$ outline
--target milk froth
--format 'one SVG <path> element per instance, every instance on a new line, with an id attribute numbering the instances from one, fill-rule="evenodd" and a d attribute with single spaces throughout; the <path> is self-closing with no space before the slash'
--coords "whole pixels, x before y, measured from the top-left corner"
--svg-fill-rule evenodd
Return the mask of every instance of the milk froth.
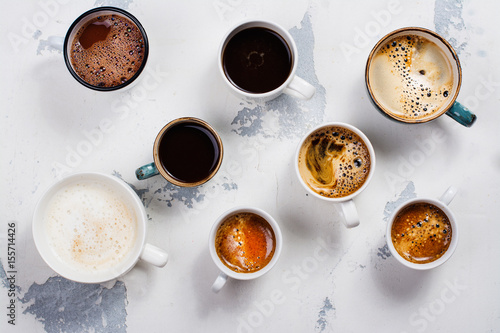
<path id="1" fill-rule="evenodd" d="M 48 204 L 44 218 L 47 236 L 54 253 L 67 265 L 78 271 L 95 272 L 112 269 L 126 259 L 134 245 L 137 226 L 137 218 L 133 211 L 127 206 L 127 201 L 109 185 L 95 181 L 82 181 L 74 182 L 60 189 L 54 196 Z"/>
<path id="2" fill-rule="evenodd" d="M 368 74 L 371 88 L 375 99 L 384 107 L 385 111 L 391 113 L 397 117 L 410 120 L 420 120 L 428 118 L 442 110 L 450 102 L 454 94 L 453 70 L 450 62 L 439 46 L 425 37 L 414 35 L 404 35 L 395 37 L 380 45 L 372 58 Z"/>

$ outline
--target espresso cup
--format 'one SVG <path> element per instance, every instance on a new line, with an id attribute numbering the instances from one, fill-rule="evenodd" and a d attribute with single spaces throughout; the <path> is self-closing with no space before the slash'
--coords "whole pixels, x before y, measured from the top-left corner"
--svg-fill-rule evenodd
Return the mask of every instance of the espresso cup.
<path id="1" fill-rule="evenodd" d="M 219 48 L 218 57 L 218 66 L 220 74 L 226 84 L 233 93 L 240 97 L 268 101 L 273 99 L 284 93 L 300 99 L 308 100 L 315 94 L 315 88 L 303 79 L 295 75 L 298 64 L 298 52 L 295 42 L 289 32 L 277 24 L 269 21 L 259 20 L 255 21 L 245 21 L 232 28 L 223 38 Z"/>
<path id="2" fill-rule="evenodd" d="M 138 78 L 146 66 L 149 50 L 149 43 L 145 30 L 135 17 L 123 9 L 112 7 L 98 7 L 85 12 L 74 21 L 68 30 L 63 42 L 59 45 L 59 38 L 51 37 L 49 41 L 53 47 L 59 48 L 61 46 L 66 66 L 73 77 L 85 87 L 98 91 L 112 91 L 128 87 Z"/>
<path id="3" fill-rule="evenodd" d="M 84 283 L 100 283 L 118 278 L 132 269 L 139 259 L 159 267 L 166 266 L 168 256 L 165 251 L 146 242 L 147 226 L 147 217 L 144 207 L 136 193 L 125 183 L 116 177 L 99 173 L 78 173 L 67 177 L 55 183 L 44 193 L 35 208 L 32 225 L 33 236 L 36 247 L 44 261 L 58 274 L 73 281 Z"/>
<path id="4" fill-rule="evenodd" d="M 458 56 L 450 44 L 442 37 L 433 31 L 418 27 L 409 27 L 396 30 L 383 37 L 373 48 L 368 57 L 365 73 L 365 81 L 368 93 L 376 108 L 384 115 L 393 120 L 408 124 L 415 124 L 427 122 L 446 114 L 464 126 L 469 127 L 475 122 L 476 116 L 465 107 L 456 101 L 461 86 L 462 76 L 461 68 Z"/>
<path id="5" fill-rule="evenodd" d="M 430 198 L 416 198 L 408 201 L 399 206 L 392 214 L 387 225 L 386 238 L 389 250 L 395 259 L 407 267 L 418 270 L 426 270 L 440 266 L 450 258 L 457 247 L 459 232 L 455 216 L 448 206 L 457 193 L 457 188 L 451 187 L 437 200 Z"/>
<path id="6" fill-rule="evenodd" d="M 137 179 L 142 180 L 160 174 L 168 181 L 175 185 L 183 187 L 192 187 L 204 184 L 216 174 L 220 167 L 223 157 L 223 146 L 221 138 L 214 128 L 209 124 L 201 119 L 190 117 L 186 117 L 173 120 L 163 127 L 158 134 L 153 145 L 153 154 L 154 162 L 143 166 L 136 170 L 136 175 Z"/>
<path id="7" fill-rule="evenodd" d="M 209 251 L 214 262 L 221 272 L 211 287 L 212 291 L 216 293 L 220 291 L 229 277 L 238 280 L 249 280 L 257 278 L 267 273 L 278 262 L 282 247 L 282 234 L 278 224 L 271 215 L 258 208 L 241 206 L 230 209 L 221 215 L 212 226 L 209 237 Z"/>
<path id="8" fill-rule="evenodd" d="M 294 163 L 297 176 L 300 182 L 309 194 L 317 198 L 341 205 L 343 213 L 345 226 L 349 228 L 358 226 L 360 222 L 356 207 L 353 200 L 358 195 L 367 187 L 373 175 L 375 168 L 375 152 L 368 138 L 358 129 L 348 124 L 337 122 L 332 122 L 316 127 L 305 135 L 300 142 L 296 151 Z"/>

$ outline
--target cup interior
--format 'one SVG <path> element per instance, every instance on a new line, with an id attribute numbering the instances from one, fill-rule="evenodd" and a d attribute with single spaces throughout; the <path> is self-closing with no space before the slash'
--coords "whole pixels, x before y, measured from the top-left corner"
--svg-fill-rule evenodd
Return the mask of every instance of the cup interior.
<path id="1" fill-rule="evenodd" d="M 193 187 L 201 185 L 213 178 L 219 169 L 223 159 L 223 146 L 221 138 L 215 129 L 205 121 L 197 118 L 189 117 L 184 117 L 173 120 L 163 127 L 157 135 L 153 148 L 153 154 L 155 166 L 163 177 L 172 184 L 183 187 Z M 160 158 L 160 145 L 165 134 L 170 128 L 181 123 L 192 123 L 200 125 L 210 132 L 217 144 L 219 153 L 217 164 L 210 174 L 208 176 L 201 180 L 193 182 L 183 182 L 173 177 L 164 167 Z"/>
<path id="2" fill-rule="evenodd" d="M 79 173 L 67 177 L 53 184 L 42 196 L 35 209 L 32 224 L 32 228 L 35 245 L 41 256 L 48 265 L 57 273 L 66 278 L 77 282 L 88 283 L 98 283 L 112 280 L 128 272 L 135 264 L 139 258 L 145 243 L 146 233 L 146 215 L 144 207 L 134 191 L 125 183 L 117 178 L 109 175 L 97 173 Z M 57 193 L 72 185 L 85 183 L 86 182 L 97 182 L 111 188 L 119 199 L 131 212 L 135 216 L 136 224 L 136 232 L 134 244 L 122 260 L 106 269 L 100 269 L 95 271 L 83 270 L 77 267 L 71 266 L 58 255 L 51 244 L 51 238 L 48 233 L 48 223 L 45 217 L 49 206 L 52 200 Z"/>
<path id="3" fill-rule="evenodd" d="M 407 123 L 416 123 L 427 122 L 435 119 L 440 116 L 452 107 L 458 95 L 461 85 L 461 68 L 458 56 L 453 48 L 445 39 L 435 32 L 424 28 L 416 27 L 400 28 L 392 32 L 381 38 L 373 48 L 370 53 L 367 62 L 365 72 L 365 81 L 368 93 L 376 107 L 386 115 L 393 119 Z M 446 58 L 451 67 L 451 71 L 453 79 L 452 87 L 449 93 L 451 98 L 436 111 L 423 118 L 413 119 L 405 117 L 398 112 L 392 110 L 383 102 L 374 89 L 372 84 L 373 78 L 371 78 L 371 66 L 374 58 L 378 51 L 387 46 L 388 42 L 395 37 L 414 35 L 422 37 L 432 42 L 439 47 L 443 54 Z"/>
<path id="4" fill-rule="evenodd" d="M 349 200 L 353 198 L 364 190 L 368 185 L 374 173 L 376 164 L 375 152 L 371 143 L 365 134 L 355 127 L 346 123 L 332 122 L 318 126 L 310 131 L 301 139 L 296 151 L 294 159 L 294 164 L 297 177 L 302 185 L 307 191 L 308 193 L 317 198 L 333 202 L 341 202 Z M 319 194 L 308 186 L 308 185 L 304 180 L 299 169 L 299 157 L 301 148 L 310 136 L 314 133 L 330 127 L 343 127 L 357 134 L 364 142 L 369 152 L 370 158 L 370 168 L 369 173 L 365 181 L 355 192 L 343 197 L 326 197 Z"/>
<path id="5" fill-rule="evenodd" d="M 221 271 L 229 277 L 240 280 L 250 280 L 261 276 L 271 270 L 278 260 L 282 249 L 282 234 L 279 225 L 270 214 L 260 209 L 253 207 L 247 207 L 239 206 L 241 207 L 236 207 L 229 210 L 224 213 L 216 220 L 211 229 L 209 237 L 209 251 L 214 262 L 219 269 Z M 220 225 L 229 217 L 239 213 L 253 213 L 262 217 L 270 224 L 274 232 L 276 240 L 276 246 L 274 254 L 272 258 L 268 264 L 260 270 L 250 273 L 246 273 L 236 272 L 227 267 L 219 258 L 215 246 L 215 238 Z"/>
<path id="6" fill-rule="evenodd" d="M 392 214 L 387 225 L 386 236 L 386 240 L 390 251 L 397 261 L 410 268 L 418 270 L 428 270 L 439 266 L 446 262 L 451 257 L 455 250 L 459 239 L 459 231 L 457 225 L 455 216 L 448 206 L 441 202 L 442 201 L 426 198 L 417 198 L 408 201 L 399 206 Z M 448 218 L 452 229 L 452 238 L 449 247 L 443 255 L 434 261 L 420 264 L 411 262 L 402 257 L 397 251 L 392 241 L 391 233 L 393 224 L 397 216 L 402 210 L 411 205 L 419 203 L 431 204 L 441 209 Z"/>
<path id="7" fill-rule="evenodd" d="M 104 7 L 100 7 L 94 8 L 80 15 L 72 24 L 68 30 L 63 43 L 63 54 L 66 65 L 72 76 L 81 84 L 88 88 L 99 91 L 112 91 L 120 89 L 130 85 L 137 79 L 146 66 L 149 52 L 149 42 L 145 30 L 139 21 L 131 14 L 123 9 L 108 6 Z M 72 44 L 73 39 L 80 29 L 84 25 L 91 20 L 99 16 L 108 15 L 114 15 L 112 14 L 124 16 L 134 23 L 140 31 L 143 37 L 144 47 L 144 58 L 140 67 L 132 78 L 119 85 L 111 87 L 101 87 L 90 84 L 81 78 L 74 69 L 70 59 Z"/>
<path id="8" fill-rule="evenodd" d="M 229 31 L 224 37 L 219 47 L 218 65 L 220 74 L 228 86 L 238 95 L 242 95 L 250 98 L 254 98 L 266 100 L 271 97 L 271 98 L 288 86 L 293 79 L 296 71 L 298 54 L 296 45 L 292 37 L 288 31 L 279 25 L 270 21 L 256 20 L 242 22 L 231 29 Z M 235 35 L 243 30 L 257 27 L 265 28 L 275 32 L 285 40 L 291 55 L 292 60 L 290 72 L 286 81 L 284 82 L 278 87 L 270 91 L 262 93 L 252 93 L 241 89 L 232 82 L 230 78 L 228 78 L 224 69 L 223 58 L 226 47 L 228 43 Z"/>

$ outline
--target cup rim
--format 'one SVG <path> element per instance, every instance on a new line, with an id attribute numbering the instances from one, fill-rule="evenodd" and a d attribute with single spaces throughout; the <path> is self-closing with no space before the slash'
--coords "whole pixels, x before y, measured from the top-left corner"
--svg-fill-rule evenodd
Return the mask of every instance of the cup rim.
<path id="1" fill-rule="evenodd" d="M 101 283 L 116 279 L 130 271 L 135 265 L 139 259 L 146 242 L 147 230 L 147 217 L 145 209 L 140 199 L 130 186 L 120 179 L 114 176 L 98 172 L 83 172 L 71 174 L 51 184 L 43 193 L 36 205 L 33 213 L 31 230 L 32 228 L 33 239 L 38 252 L 44 261 L 54 272 L 63 277 L 70 280 L 81 283 Z M 135 212 L 137 219 L 137 230 L 135 242 L 128 255 L 116 269 L 112 269 L 102 272 L 83 274 L 79 271 L 70 268 L 61 260 L 57 258 L 47 241 L 45 236 L 43 214 L 47 205 L 53 197 L 61 188 L 78 180 L 94 180 L 110 184 L 125 197 L 129 199 L 129 203 L 133 204 L 132 211 Z"/>
<path id="2" fill-rule="evenodd" d="M 210 230 L 208 246 L 209 246 L 209 251 L 212 259 L 221 272 L 222 272 L 229 277 L 239 280 L 249 280 L 257 278 L 269 272 L 276 264 L 280 256 L 283 242 L 282 233 L 278 223 L 269 213 L 259 208 L 252 206 L 236 206 L 222 213 L 215 221 Z M 270 224 L 274 232 L 276 240 L 276 244 L 275 251 L 271 260 L 266 266 L 256 272 L 248 273 L 236 272 L 224 265 L 218 256 L 215 247 L 215 238 L 218 228 L 228 217 L 241 212 L 253 213 L 262 217 Z"/>
<path id="3" fill-rule="evenodd" d="M 327 122 L 315 127 L 304 135 L 299 142 L 294 158 L 294 165 L 297 177 L 302 185 L 308 192 L 310 194 L 317 198 L 332 202 L 343 202 L 351 200 L 363 191 L 369 184 L 375 171 L 376 163 L 375 151 L 369 139 L 361 130 L 354 126 L 343 122 Z M 326 127 L 334 127 L 332 126 L 344 127 L 356 133 L 364 142 L 370 154 L 370 170 L 368 176 L 362 186 L 358 188 L 355 192 L 343 197 L 331 198 L 323 196 L 317 193 L 308 186 L 303 179 L 300 173 L 298 162 L 301 148 L 303 144 L 311 134 Z"/>
<path id="4" fill-rule="evenodd" d="M 386 241 L 389 249 L 393 257 L 399 262 L 405 266 L 417 270 L 428 270 L 440 266 L 450 259 L 456 249 L 459 238 L 459 229 L 456 221 L 456 217 L 448 206 L 440 200 L 424 197 L 418 197 L 405 201 L 396 208 L 391 215 L 388 221 L 386 229 Z M 405 259 L 398 253 L 393 244 L 391 234 L 392 226 L 397 215 L 401 210 L 414 203 L 428 203 L 436 206 L 442 210 L 446 215 L 450 222 L 452 230 L 452 239 L 446 253 L 432 262 L 419 264 L 417 263 L 413 263 Z"/>
<path id="5" fill-rule="evenodd" d="M 253 99 L 261 99 L 266 100 L 282 92 L 293 80 L 298 66 L 298 51 L 295 41 L 289 32 L 283 27 L 277 23 L 269 20 L 255 19 L 247 19 L 238 23 L 228 30 L 222 39 L 218 49 L 218 65 L 219 71 L 224 81 L 234 93 Z M 270 91 L 263 93 L 253 93 L 242 90 L 233 84 L 226 76 L 222 63 L 224 51 L 228 41 L 237 33 L 250 27 L 263 27 L 272 30 L 280 35 L 284 39 L 292 54 L 292 65 L 287 79 L 278 87 Z"/>
<path id="6" fill-rule="evenodd" d="M 174 119 L 169 122 L 158 132 L 153 145 L 153 155 L 154 163 L 157 169 L 162 176 L 164 178 L 169 182 L 180 187 L 195 187 L 203 184 L 207 182 L 215 176 L 220 168 L 221 164 L 222 164 L 224 152 L 222 140 L 217 131 L 207 122 L 201 119 L 194 117 L 183 117 Z M 159 149 L 160 143 L 165 133 L 173 126 L 180 123 L 190 123 L 188 122 L 200 124 L 210 131 L 214 137 L 219 147 L 219 158 L 216 166 L 210 175 L 200 181 L 192 182 L 182 182 L 172 177 L 162 166 L 159 155 Z"/>
<path id="7" fill-rule="evenodd" d="M 408 124 L 416 124 L 429 122 L 438 118 L 449 110 L 453 105 L 458 97 L 461 88 L 462 80 L 462 71 L 460 62 L 457 53 L 449 42 L 443 37 L 434 31 L 426 28 L 414 26 L 410 26 L 397 29 L 388 33 L 377 42 L 370 52 L 366 62 L 365 71 L 365 85 L 371 100 L 380 111 L 385 115 L 392 119 Z M 430 115 L 429 118 L 413 120 L 398 116 L 387 110 L 378 100 L 375 96 L 371 87 L 369 76 L 369 72 L 373 57 L 379 46 L 385 42 L 390 38 L 398 34 L 412 31 L 416 31 L 420 33 L 429 35 L 441 42 L 450 53 L 456 64 L 457 70 L 457 85 L 454 94 L 448 103 L 440 111 Z"/>
<path id="8" fill-rule="evenodd" d="M 143 71 L 147 63 L 149 52 L 149 41 L 145 30 L 137 18 L 127 11 L 120 8 L 109 6 L 103 6 L 90 9 L 82 14 L 72 23 L 67 31 L 63 44 L 63 55 L 66 66 L 73 77 L 82 85 L 93 90 L 102 92 L 113 91 L 125 88 L 137 80 L 137 79 Z M 142 63 L 138 70 L 131 79 L 119 85 L 111 87 L 101 87 L 92 85 L 81 78 L 74 70 L 67 52 L 68 46 L 71 42 L 69 38 L 76 26 L 84 19 L 88 16 L 97 12 L 101 12 L 102 11 L 108 11 L 115 12 L 124 16 L 132 21 L 138 28 L 143 36 L 144 44 L 144 58 Z"/>

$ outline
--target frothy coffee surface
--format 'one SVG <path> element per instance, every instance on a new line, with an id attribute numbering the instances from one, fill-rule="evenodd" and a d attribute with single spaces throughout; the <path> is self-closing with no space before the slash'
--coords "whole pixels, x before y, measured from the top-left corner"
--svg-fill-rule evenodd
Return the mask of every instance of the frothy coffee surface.
<path id="1" fill-rule="evenodd" d="M 453 74 L 451 65 L 448 59 L 441 49 L 433 42 L 421 36 L 410 35 L 397 37 L 381 45 L 373 57 L 369 70 L 369 81 L 375 98 L 391 113 L 397 117 L 409 120 L 419 120 L 427 118 L 440 111 L 449 102 L 453 95 Z"/>
<path id="2" fill-rule="evenodd" d="M 215 243 L 216 252 L 222 262 L 233 271 L 243 273 L 250 273 L 258 271 L 267 265 L 271 260 L 274 254 L 276 246 L 276 240 L 274 232 L 269 223 L 259 215 L 251 213 L 239 213 L 227 218 L 219 227 L 216 234 Z"/>
<path id="3" fill-rule="evenodd" d="M 57 256 L 66 264 L 77 271 L 92 272 L 97 272 L 111 269 L 120 263 L 126 258 L 134 244 L 137 226 L 136 216 L 126 205 L 118 193 L 110 187 L 97 181 L 80 181 L 69 185 L 59 190 L 51 200 L 47 208 L 44 220 L 50 245 Z"/>
<path id="4" fill-rule="evenodd" d="M 84 24 L 75 35 L 70 46 L 70 60 L 74 70 L 82 79 L 91 85 L 99 87 L 113 87 L 124 83 L 136 75 L 144 60 L 144 39 L 139 29 L 132 21 L 120 15 L 113 14 L 95 17 Z"/>
<path id="5" fill-rule="evenodd" d="M 357 191 L 365 182 L 368 176 L 371 164 L 369 151 L 363 140 L 355 133 L 343 127 L 326 127 L 312 133 L 305 141 L 301 147 L 299 153 L 298 165 L 300 174 L 305 183 L 315 192 L 325 197 L 334 198 L 345 197 Z"/>
<path id="6" fill-rule="evenodd" d="M 448 250 L 452 237 L 452 230 L 450 222 L 447 216 L 440 208 L 428 203 L 417 203 L 405 207 L 396 217 L 391 230 L 391 236 L 393 244 L 398 253 L 405 259 L 411 262 L 421 264 L 434 261 L 442 256 Z"/>

